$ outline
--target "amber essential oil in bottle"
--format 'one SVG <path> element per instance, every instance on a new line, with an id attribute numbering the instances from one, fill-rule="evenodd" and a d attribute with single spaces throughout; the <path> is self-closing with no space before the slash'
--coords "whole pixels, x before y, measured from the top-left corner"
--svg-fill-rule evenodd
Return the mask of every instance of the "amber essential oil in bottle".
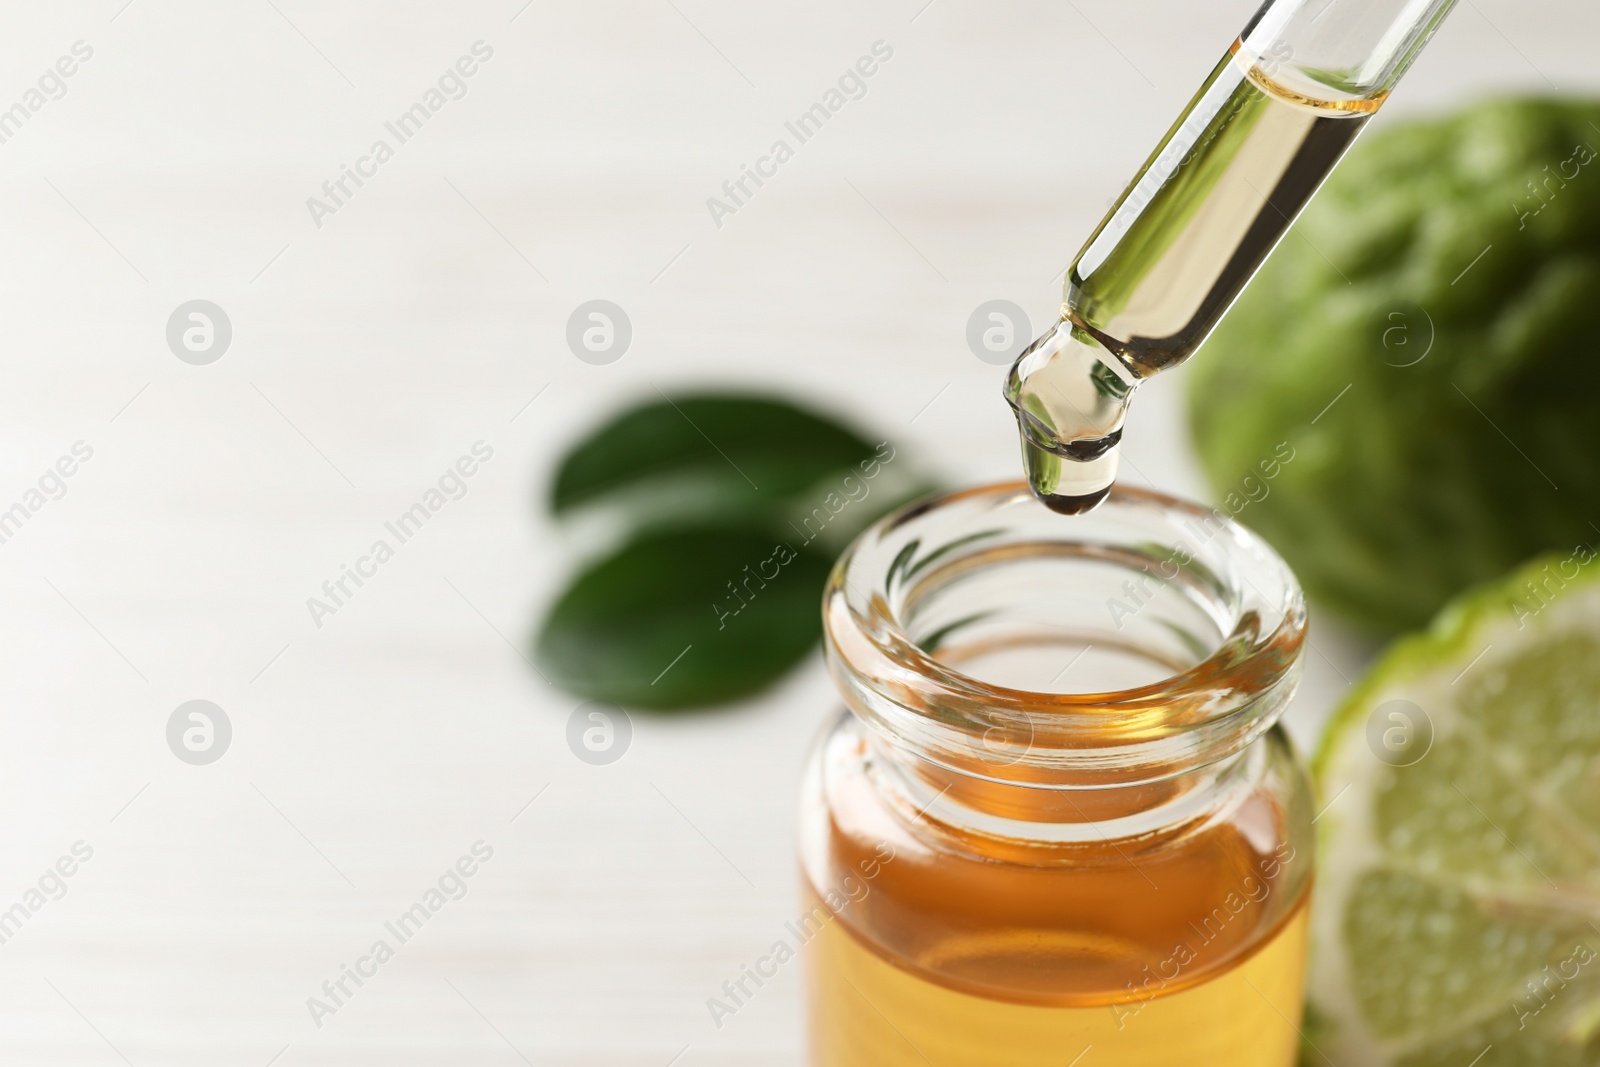
<path id="1" fill-rule="evenodd" d="M 1313 860 L 1310 785 L 1276 719 L 1294 692 L 1305 614 L 1292 574 L 1261 540 L 1203 508 L 1121 486 L 1094 512 L 1063 521 L 1016 483 L 957 492 L 874 526 L 841 561 L 823 602 L 829 664 L 850 709 L 826 731 L 807 770 L 801 831 L 805 910 L 789 930 L 804 940 L 811 999 L 811 1062 L 832 1067 L 1022 1067 L 1291 1066 L 1298 1050 Z"/>
<path id="2" fill-rule="evenodd" d="M 925 865 L 901 849 L 878 871 L 864 912 L 876 926 L 906 928 L 938 918 L 913 955 L 887 956 L 877 945 L 884 931 L 859 930 L 845 914 L 832 919 L 815 886 L 806 903 L 818 931 L 810 944 L 815 1062 L 833 1067 L 1065 1067 L 1133 1067 L 1185 1063 L 1253 1067 L 1284 1067 L 1295 1059 L 1307 947 L 1308 892 L 1302 887 L 1285 912 L 1271 894 L 1285 891 L 1284 867 L 1311 862 L 1285 845 L 1263 855 L 1237 832 L 1220 832 L 1170 861 L 1135 869 L 1107 843 L 1101 857 L 1075 857 L 1101 873 L 1092 877 L 1008 864 L 1005 856 L 982 851 Z M 991 926 L 993 912 L 1014 917 L 1006 926 Z M 850 854 L 861 842 L 841 839 L 836 846 Z M 964 913 L 971 921 L 971 932 L 959 930 Z"/>

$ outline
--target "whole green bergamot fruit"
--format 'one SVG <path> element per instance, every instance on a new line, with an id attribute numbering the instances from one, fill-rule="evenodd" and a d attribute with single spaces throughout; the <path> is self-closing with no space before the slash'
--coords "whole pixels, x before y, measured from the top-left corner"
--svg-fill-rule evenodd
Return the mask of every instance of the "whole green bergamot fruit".
<path id="1" fill-rule="evenodd" d="M 1384 635 L 1419 626 L 1459 590 L 1541 552 L 1600 539 L 1600 350 L 1600 102 L 1519 99 L 1492 101 L 1450 117 L 1390 126 L 1359 142 L 1214 334 L 1190 370 L 1190 419 L 1204 466 L 1225 508 L 1269 539 L 1289 561 L 1314 599 L 1365 629 Z"/>

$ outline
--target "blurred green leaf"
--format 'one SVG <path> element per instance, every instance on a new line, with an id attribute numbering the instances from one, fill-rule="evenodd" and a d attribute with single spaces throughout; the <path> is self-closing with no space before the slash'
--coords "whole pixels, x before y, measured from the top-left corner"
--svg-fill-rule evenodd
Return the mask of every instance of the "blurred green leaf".
<path id="1" fill-rule="evenodd" d="M 1594 537 L 1600 510 L 1600 424 L 1593 414 L 1600 387 L 1600 199 L 1596 192 L 1600 100 L 1503 98 L 1478 100 L 1457 113 L 1387 127 L 1359 141 L 1294 227 L 1302 238 L 1280 244 L 1186 372 L 1194 442 L 1223 509 L 1266 537 L 1282 554 L 1315 602 L 1378 637 L 1422 626 L 1453 595 L 1545 550 L 1569 551 Z"/>
<path id="2" fill-rule="evenodd" d="M 874 461 L 875 446 L 839 423 L 790 403 L 764 396 L 730 395 L 663 396 L 622 411 L 576 444 L 560 462 L 550 495 L 550 509 L 560 516 L 589 504 L 615 505 L 628 511 L 636 526 L 652 524 L 664 516 L 701 522 L 720 516 L 738 518 L 782 516 L 831 476 L 860 471 L 860 463 Z"/>
<path id="3" fill-rule="evenodd" d="M 886 442 L 874 445 L 841 424 L 791 403 L 767 396 L 732 394 L 672 396 L 658 398 L 621 411 L 576 444 L 559 464 L 550 496 L 550 509 L 562 518 L 597 510 L 622 532 L 623 547 L 587 567 L 562 594 L 543 624 L 534 649 L 541 669 L 553 682 L 578 695 L 643 708 L 669 709 L 729 702 L 760 691 L 804 657 L 820 634 L 820 599 L 832 559 L 865 525 L 929 488 Z"/>
<path id="4" fill-rule="evenodd" d="M 759 528 L 702 527 L 646 533 L 581 573 L 553 606 L 536 641 L 535 656 L 541 670 L 556 684 L 580 696 L 644 708 L 669 709 L 722 703 L 748 696 L 769 684 L 805 656 L 820 634 L 820 595 L 832 560 L 791 539 L 787 542 Z"/>

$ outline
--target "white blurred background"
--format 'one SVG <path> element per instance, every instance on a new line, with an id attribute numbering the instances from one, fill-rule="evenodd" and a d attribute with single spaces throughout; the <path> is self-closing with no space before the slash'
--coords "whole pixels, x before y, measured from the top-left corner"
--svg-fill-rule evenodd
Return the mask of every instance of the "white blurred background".
<path id="1" fill-rule="evenodd" d="M 557 451 L 622 403 L 683 385 L 764 386 L 843 414 L 954 484 L 1015 477 L 1019 462 L 998 368 L 976 360 L 963 339 L 968 314 L 984 300 L 1012 299 L 1045 327 L 1069 258 L 1252 11 L 1252 0 L 739 4 L 705 0 L 510 0 L 427 5 L 283 0 L 8 3 L 0 10 L 0 110 L 20 101 L 81 40 L 93 54 L 0 145 L 0 304 L 6 370 L 0 396 L 0 511 L 81 440 L 94 455 L 0 547 L 0 912 L 20 901 L 77 841 L 93 853 L 0 947 L 0 1063 L 65 1065 L 564 1064 L 701 1067 L 801 1062 L 800 973 L 791 965 L 719 1029 L 705 1002 L 778 937 L 797 906 L 792 831 L 801 758 L 835 697 L 815 657 L 762 700 L 708 714 L 635 717 L 630 750 L 609 767 L 582 764 L 564 742 L 574 698 L 545 686 L 520 655 L 577 551 L 542 514 Z M 1507 90 L 1593 92 L 1600 10 L 1576 0 L 1464 0 L 1377 123 Z M 494 449 L 464 498 L 445 508 L 320 629 L 305 605 L 477 440 Z M 894 50 L 867 87 L 719 229 L 705 202 L 880 40 Z M 319 1026 L 306 1005 L 478 840 L 494 850 L 467 887 Z M 305 203 L 367 147 L 479 40 L 494 53 L 425 127 L 319 227 Z M 1205 498 L 1180 419 L 1182 371 L 1145 389 L 1126 435 L 1129 479 Z M 1304 745 L 1360 667 L 1364 648 L 1319 621 L 1292 727 Z M 566 349 L 567 316 L 595 297 L 625 308 L 634 339 L 619 362 L 592 367 Z M 215 302 L 232 322 L 232 344 L 209 366 L 180 362 L 164 337 L 173 309 L 194 298 Z M 192 698 L 224 708 L 234 735 L 223 759 L 190 767 L 167 748 L 168 716 Z"/>

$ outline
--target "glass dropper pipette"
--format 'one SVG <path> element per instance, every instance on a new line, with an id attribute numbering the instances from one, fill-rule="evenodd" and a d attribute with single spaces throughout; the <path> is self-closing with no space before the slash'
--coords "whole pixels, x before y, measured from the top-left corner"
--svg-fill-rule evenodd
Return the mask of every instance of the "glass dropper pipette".
<path id="1" fill-rule="evenodd" d="M 1017 358 L 1004 391 L 1017 416 L 1029 484 L 1044 502 L 1064 514 L 1087 510 L 1103 499 L 1115 478 L 1123 423 L 1134 390 L 1145 379 L 1186 359 L 1198 348 L 1450 12 L 1456 0 L 1268 0 L 1255 15 L 1090 238 L 1067 272 L 1060 321 Z"/>

